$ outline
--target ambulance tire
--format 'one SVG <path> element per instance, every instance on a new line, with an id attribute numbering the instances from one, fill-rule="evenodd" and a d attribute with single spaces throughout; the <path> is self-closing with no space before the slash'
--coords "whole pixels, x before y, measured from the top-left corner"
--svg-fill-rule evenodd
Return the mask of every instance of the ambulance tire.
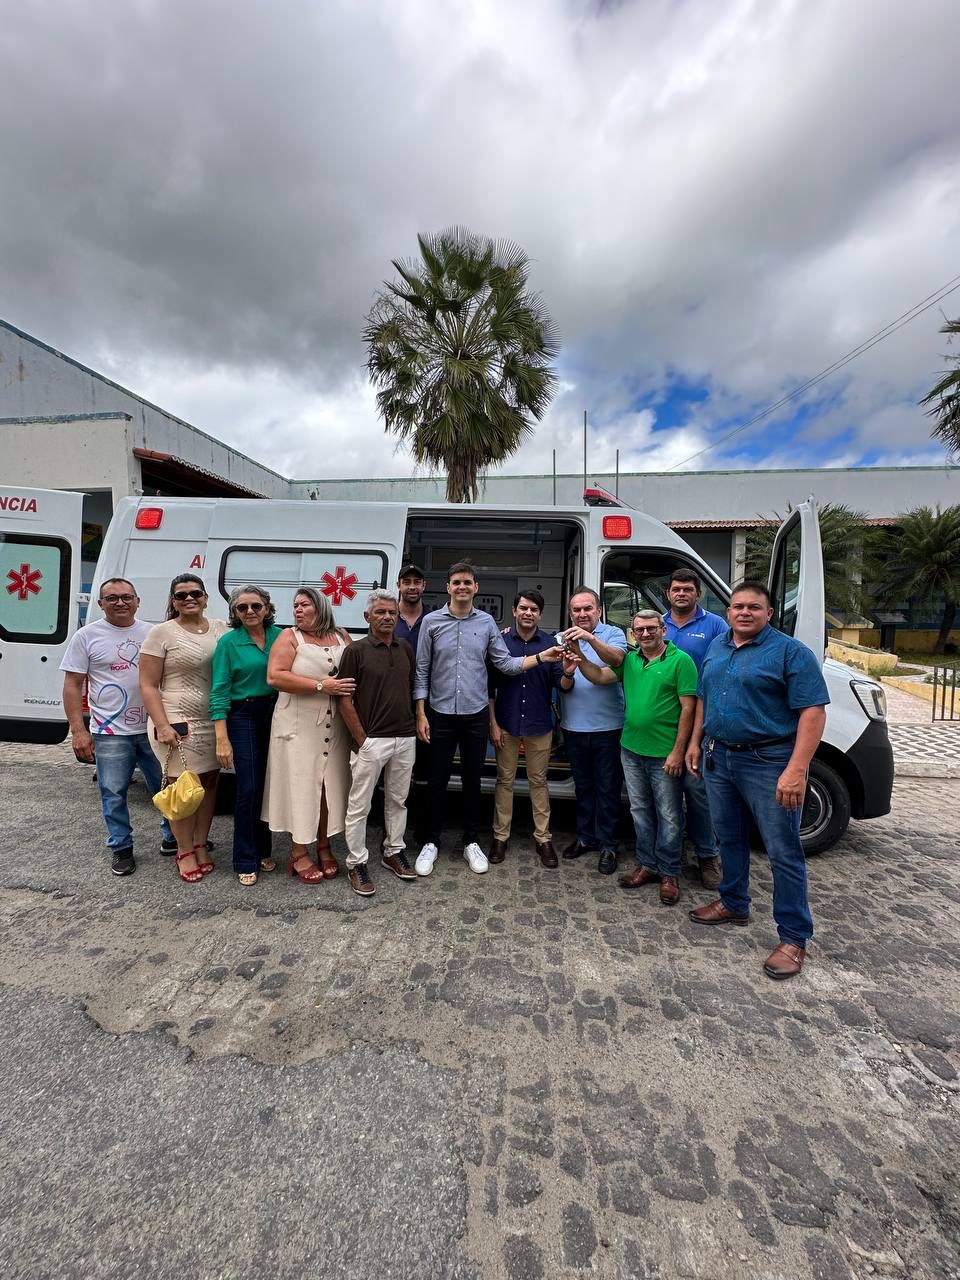
<path id="1" fill-rule="evenodd" d="M 801 818 L 801 840 L 805 854 L 809 856 L 823 852 L 834 846 L 841 838 L 847 829 L 851 815 L 851 799 L 846 783 L 836 771 L 821 760 L 814 758 L 810 764 L 808 786 Z"/>

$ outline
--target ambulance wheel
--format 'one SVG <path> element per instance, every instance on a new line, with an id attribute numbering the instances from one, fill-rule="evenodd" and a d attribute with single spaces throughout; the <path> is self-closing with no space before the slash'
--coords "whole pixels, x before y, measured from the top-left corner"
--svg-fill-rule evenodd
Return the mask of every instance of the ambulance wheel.
<path id="1" fill-rule="evenodd" d="M 810 765 L 808 786 L 801 817 L 801 840 L 805 854 L 809 856 L 826 851 L 838 842 L 845 832 L 850 821 L 851 811 L 850 795 L 844 781 L 834 769 L 815 758 Z"/>

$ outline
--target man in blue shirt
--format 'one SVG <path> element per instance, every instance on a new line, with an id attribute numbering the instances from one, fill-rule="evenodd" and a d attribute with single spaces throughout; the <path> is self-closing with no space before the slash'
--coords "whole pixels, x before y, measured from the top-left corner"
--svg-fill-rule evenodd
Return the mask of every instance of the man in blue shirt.
<path id="1" fill-rule="evenodd" d="M 613 875 L 617 866 L 616 837 L 622 780 L 619 742 L 624 720 L 624 697 L 621 684 L 596 685 L 589 682 L 577 666 L 576 653 L 565 663 L 561 682 L 564 744 L 574 781 L 577 836 L 563 854 L 565 861 L 599 850 L 598 872 Z M 620 667 L 628 648 L 623 630 L 600 621 L 601 603 L 597 593 L 584 585 L 576 586 L 569 603 L 570 618 L 574 625 L 563 634 L 566 641 L 576 641 L 584 657 L 600 666 Z"/>
<path id="2" fill-rule="evenodd" d="M 489 733 L 496 752 L 497 766 L 493 839 L 489 855 L 491 864 L 504 861 L 512 821 L 514 784 L 521 745 L 523 749 L 534 822 L 534 842 L 541 864 L 551 869 L 559 866 L 550 831 L 550 805 L 547 777 L 553 734 L 552 695 L 561 678 L 560 663 L 543 663 L 516 678 L 504 678 L 494 668 L 490 677 Z M 543 652 L 554 646 L 554 639 L 538 628 L 545 600 L 538 590 L 530 588 L 515 596 L 513 608 L 515 624 L 503 637 L 510 655 L 522 657 Z"/>
<path id="3" fill-rule="evenodd" d="M 487 668 L 488 659 L 503 675 L 514 676 L 562 656 L 559 646 L 522 657 L 511 655 L 492 616 L 475 608 L 473 602 L 479 587 L 472 565 L 459 561 L 448 570 L 449 604 L 425 616 L 418 644 L 414 695 L 418 738 L 431 745 L 428 786 L 429 822 L 426 840 L 414 865 L 418 875 L 430 875 L 438 854 L 445 798 L 455 752 L 459 750 L 464 826 L 464 856 L 471 870 L 479 874 L 488 871 L 488 860 L 476 840 L 481 819 L 481 776 L 488 738 L 489 694 Z"/>
<path id="4" fill-rule="evenodd" d="M 750 820 L 757 826 L 770 862 L 773 878 L 773 912 L 781 942 L 763 963 L 769 977 L 782 980 L 800 974 L 813 924 L 808 905 L 806 863 L 800 840 L 800 818 L 806 790 L 808 767 L 822 735 L 829 698 L 818 658 L 803 644 L 769 626 L 773 612 L 766 586 L 750 579 L 734 589 L 728 611 L 729 633 L 714 640 L 701 667 L 696 718 L 685 766 L 694 773 L 703 769 L 723 867 L 718 899 L 689 913 L 692 920 L 701 925 L 749 923 Z"/>
<path id="5" fill-rule="evenodd" d="M 696 573 L 684 567 L 678 567 L 672 572 L 667 594 L 671 607 L 663 616 L 667 641 L 672 642 L 692 658 L 699 673 L 708 649 L 715 638 L 727 632 L 727 623 L 723 618 L 700 607 L 701 582 Z M 703 777 L 686 770 L 683 776 L 683 791 L 686 810 L 686 831 L 695 851 L 702 887 L 716 891 L 719 887 L 721 870 Z"/>
<path id="6" fill-rule="evenodd" d="M 397 582 L 399 614 L 394 631 L 395 639 L 407 641 L 416 657 L 420 633 L 425 612 L 423 602 L 426 583 L 424 571 L 416 564 L 408 561 L 401 566 Z M 421 845 L 427 840 L 427 786 L 429 771 L 429 745 L 417 738 L 415 759 L 407 807 L 417 843 Z"/>

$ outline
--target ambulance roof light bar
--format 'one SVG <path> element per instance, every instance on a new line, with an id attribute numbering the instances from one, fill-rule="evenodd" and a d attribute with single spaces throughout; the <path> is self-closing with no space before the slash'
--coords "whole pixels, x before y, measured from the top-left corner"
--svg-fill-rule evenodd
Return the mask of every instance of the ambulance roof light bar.
<path id="1" fill-rule="evenodd" d="M 584 488 L 583 498 L 584 504 L 593 507 L 619 507 L 624 505 L 617 497 L 600 486 Z"/>

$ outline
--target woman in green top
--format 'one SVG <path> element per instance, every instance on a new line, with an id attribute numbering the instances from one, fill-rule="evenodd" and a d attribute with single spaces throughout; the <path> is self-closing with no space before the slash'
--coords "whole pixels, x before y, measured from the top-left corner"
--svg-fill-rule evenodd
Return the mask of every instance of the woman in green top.
<path id="1" fill-rule="evenodd" d="M 222 768 L 233 768 L 236 776 L 236 796 L 234 818 L 233 866 L 241 885 L 255 885 L 260 871 L 274 871 L 271 830 L 261 817 L 272 714 L 277 695 L 266 682 L 269 651 L 282 629 L 275 624 L 275 611 L 267 590 L 248 584 L 233 591 L 229 600 L 230 631 L 221 637 L 213 654 L 210 714 L 216 733 L 216 756 Z"/>

